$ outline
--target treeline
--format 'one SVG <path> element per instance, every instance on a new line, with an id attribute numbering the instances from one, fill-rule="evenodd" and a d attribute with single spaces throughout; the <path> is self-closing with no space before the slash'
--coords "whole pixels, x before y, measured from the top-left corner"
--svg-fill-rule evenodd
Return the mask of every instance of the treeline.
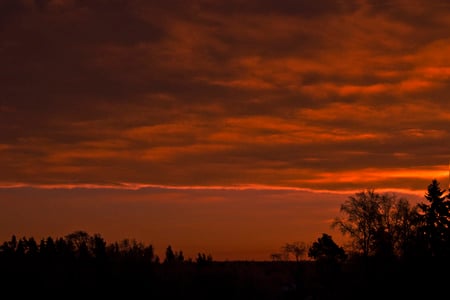
<path id="1" fill-rule="evenodd" d="M 349 244 L 344 246 L 337 245 L 329 234 L 325 233 L 311 244 L 300 242 L 287 243 L 281 247 L 281 252 L 271 254 L 272 261 L 294 261 L 299 267 L 300 272 L 294 274 L 297 295 L 300 290 L 313 290 L 311 294 L 320 299 L 378 299 L 387 297 L 391 299 L 430 299 L 440 297 L 445 293 L 445 287 L 450 281 L 450 201 L 450 190 L 442 188 L 437 180 L 433 179 L 424 193 L 424 200 L 412 205 L 407 198 L 398 197 L 395 193 L 379 193 L 372 189 L 367 189 L 350 196 L 340 207 L 340 215 L 332 221 L 331 228 L 339 229 L 341 233 L 349 238 Z M 304 267 L 309 259 L 314 266 L 313 271 L 304 272 Z"/>
<path id="2" fill-rule="evenodd" d="M 441 188 L 437 180 L 433 178 L 424 195 L 426 201 L 413 205 L 405 198 L 400 198 L 394 193 L 378 193 L 372 189 L 364 190 L 349 197 L 340 207 L 341 216 L 335 218 L 331 226 L 350 238 L 351 244 L 344 247 L 338 246 L 329 234 L 324 233 L 311 245 L 301 242 L 286 243 L 282 248 L 280 253 L 274 253 L 269 256 L 275 261 L 286 260 L 293 256 L 297 262 L 307 257 L 314 260 L 333 260 L 342 261 L 348 258 L 359 257 L 409 258 L 416 257 L 423 258 L 427 257 L 450 258 L 450 191 Z M 96 261 L 130 261 L 155 264 L 183 262 L 205 264 L 212 261 L 212 254 L 198 253 L 195 258 L 185 258 L 182 250 L 175 252 L 169 244 L 162 259 L 155 253 L 153 245 L 146 245 L 133 239 L 125 239 L 108 244 L 100 234 L 91 235 L 84 231 L 80 230 L 58 238 L 49 237 L 36 241 L 34 237 L 17 237 L 13 235 L 9 241 L 4 241 L 0 246 L 0 258 L 13 259 L 27 258 L 32 259 L 58 259 Z"/>
<path id="3" fill-rule="evenodd" d="M 169 244 L 161 258 L 156 254 L 152 245 L 146 245 L 130 238 L 108 244 L 99 234 L 91 235 L 84 231 L 75 231 L 63 237 L 57 238 L 48 237 L 37 241 L 31 237 L 18 238 L 14 236 L 0 246 L 0 290 L 6 295 L 19 298 L 70 299 L 115 299 L 119 298 L 128 299 L 134 298 L 157 299 L 216 299 L 220 300 L 237 299 L 284 299 L 285 292 L 280 288 L 291 280 L 291 268 L 286 265 L 275 265 L 270 262 L 262 263 L 249 262 L 215 261 L 211 254 L 200 252 L 195 259 L 185 258 L 183 251 L 175 251 Z"/>
<path id="4" fill-rule="evenodd" d="M 48 237 L 37 241 L 32 237 L 24 237 L 18 238 L 14 235 L 9 240 L 2 243 L 0 247 L 0 290 L 7 291 L 20 298 L 37 296 L 45 299 L 114 298 L 119 297 L 124 298 L 144 296 L 148 298 L 165 299 L 179 298 L 185 294 L 195 294 L 200 293 L 198 299 L 205 299 L 214 294 L 214 288 L 223 288 L 223 282 L 220 278 L 206 287 L 204 282 L 210 278 L 215 278 L 224 272 L 211 272 L 211 268 L 215 268 L 212 255 L 200 252 L 194 259 L 185 257 L 182 251 L 175 251 L 170 244 L 161 258 L 156 254 L 153 245 L 147 245 L 132 239 L 126 239 L 108 244 L 100 234 L 91 235 L 85 231 L 79 230 L 58 238 Z M 231 274 L 227 273 L 226 277 L 231 279 Z"/>
<path id="5" fill-rule="evenodd" d="M 108 244 L 100 234 L 90 235 L 87 231 L 79 230 L 58 238 L 49 237 L 44 238 L 37 242 L 34 237 L 24 237 L 18 238 L 14 234 L 9 241 L 4 241 L 0 247 L 0 258 L 12 261 L 20 259 L 31 260 L 42 260 L 53 261 L 57 260 L 64 261 L 79 261 L 105 263 L 109 261 L 152 264 L 170 264 L 188 262 L 202 265 L 213 262 L 212 254 L 199 253 L 194 261 L 192 258 L 185 259 L 183 251 L 174 251 L 171 245 L 167 246 L 163 260 L 155 253 L 153 245 L 147 245 L 134 239 L 125 239 Z"/>
<path id="6" fill-rule="evenodd" d="M 385 297 L 403 299 L 430 299 L 441 295 L 450 279 L 450 273 L 446 271 L 450 268 L 450 191 L 442 188 L 437 180 L 433 179 L 424 194 L 424 201 L 413 205 L 408 200 L 393 193 L 379 193 L 371 189 L 364 190 L 349 197 L 340 207 L 341 215 L 335 218 L 331 225 L 349 237 L 350 245 L 340 246 L 334 242 L 331 235 L 324 233 L 312 244 L 301 242 L 286 243 L 279 253 L 271 254 L 272 261 L 262 262 L 222 262 L 214 261 L 211 254 L 199 253 L 194 259 L 185 257 L 183 251 L 176 251 L 169 245 L 161 258 L 156 254 L 153 246 L 129 239 L 107 244 L 100 234 L 91 235 L 80 230 L 58 238 L 47 237 L 37 241 L 32 237 L 13 237 L 0 245 L 0 284 L 3 291 L 14 290 L 21 296 L 40 296 L 45 293 L 45 298 L 79 298 L 94 295 L 98 298 L 142 296 L 155 299 L 193 298 L 198 299 L 377 299 Z"/>
<path id="7" fill-rule="evenodd" d="M 287 243 L 281 248 L 282 252 L 270 254 L 273 260 L 280 260 L 295 257 L 295 261 L 307 257 L 316 260 L 325 260 L 331 262 L 342 262 L 348 259 L 382 259 L 387 262 L 396 259 L 418 259 L 423 260 L 430 259 L 439 260 L 450 259 L 450 191 L 441 188 L 437 180 L 433 179 L 424 194 L 425 201 L 413 205 L 405 198 L 398 197 L 395 193 L 385 193 L 381 194 L 372 189 L 367 189 L 350 196 L 340 207 L 341 216 L 335 218 L 330 227 L 339 229 L 342 234 L 349 237 L 351 244 L 344 248 L 337 245 L 329 234 L 324 233 L 310 246 L 303 242 L 297 242 Z"/>
<path id="8" fill-rule="evenodd" d="M 339 208 L 343 216 L 335 218 L 332 227 L 337 228 L 345 235 L 350 236 L 352 243 L 352 255 L 359 255 L 364 257 L 399 258 L 407 259 L 412 258 L 435 258 L 446 259 L 450 258 L 450 195 L 449 191 L 440 187 L 440 183 L 434 178 L 424 194 L 424 201 L 413 205 L 405 198 L 400 198 L 393 194 L 386 193 L 382 194 L 377 193 L 373 190 L 366 190 L 349 197 Z"/>

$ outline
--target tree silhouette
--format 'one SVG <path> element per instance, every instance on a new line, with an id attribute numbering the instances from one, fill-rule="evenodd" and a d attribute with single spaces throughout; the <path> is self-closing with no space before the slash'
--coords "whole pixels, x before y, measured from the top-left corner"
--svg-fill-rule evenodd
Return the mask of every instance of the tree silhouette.
<path id="1" fill-rule="evenodd" d="M 171 245 L 168 245 L 167 249 L 166 247 L 164 263 L 171 263 L 175 262 L 175 255 L 172 249 Z"/>
<path id="2" fill-rule="evenodd" d="M 105 260 L 107 255 L 106 252 L 106 241 L 102 238 L 100 234 L 95 234 L 92 238 L 92 243 L 93 249 L 92 251 L 94 256 L 97 260 L 101 261 Z"/>
<path id="3" fill-rule="evenodd" d="M 379 207 L 380 195 L 371 189 L 354 194 L 356 195 L 350 197 L 341 206 L 340 211 L 344 213 L 345 216 L 340 218 L 335 218 L 332 224 L 333 228 L 338 227 L 344 235 L 349 234 L 353 240 L 353 244 L 356 250 L 360 252 L 364 257 L 368 257 L 374 249 L 375 234 L 377 231 L 379 217 Z"/>
<path id="4" fill-rule="evenodd" d="M 353 243 L 354 249 L 364 257 L 372 256 L 385 257 L 399 256 L 403 255 L 415 234 L 418 222 L 417 213 L 417 207 L 411 207 L 406 199 L 402 198 L 398 198 L 395 194 L 378 194 L 374 190 L 368 189 L 351 196 L 341 205 L 341 209 L 342 217 L 338 217 L 331 223 L 332 228 L 339 228 L 342 233 L 351 237 Z"/>
<path id="5" fill-rule="evenodd" d="M 90 241 L 90 236 L 86 231 L 78 230 L 80 231 L 75 231 L 65 236 L 65 240 L 66 240 L 71 252 L 77 257 L 80 258 L 87 258 L 90 256 L 89 249 L 88 245 Z"/>
<path id="6" fill-rule="evenodd" d="M 30 257 L 37 257 L 39 253 L 39 249 L 37 244 L 34 238 L 32 237 L 27 238 L 29 239 L 24 239 L 27 251 L 27 255 Z"/>
<path id="7" fill-rule="evenodd" d="M 308 251 L 308 256 L 315 259 L 315 260 L 319 260 L 329 262 L 341 262 L 346 259 L 345 250 L 337 245 L 333 240 L 331 236 L 323 232 L 322 237 L 319 237 L 317 241 L 312 244 Z"/>
<path id="8" fill-rule="evenodd" d="M 425 196 L 428 203 L 423 203 L 418 204 L 423 216 L 423 224 L 420 228 L 422 236 L 426 242 L 425 246 L 429 255 L 438 257 L 449 256 L 450 246 L 450 200 L 449 195 L 445 195 L 445 190 L 440 188 L 440 183 L 434 178 L 428 186 Z"/>
<path id="9" fill-rule="evenodd" d="M 327 285 L 331 284 L 331 280 L 337 275 L 340 270 L 340 265 L 347 257 L 347 256 L 343 248 L 338 246 L 333 240 L 331 236 L 323 232 L 322 237 L 319 237 L 317 241 L 312 244 L 308 251 L 308 256 L 316 260 L 317 265 L 319 272 Z"/>
<path id="10" fill-rule="evenodd" d="M 179 262 L 184 262 L 184 255 L 182 250 L 178 251 L 180 252 L 175 253 L 176 261 Z"/>
<path id="11" fill-rule="evenodd" d="M 296 262 L 299 262 L 301 257 L 306 253 L 307 249 L 306 243 L 302 242 L 296 241 L 297 242 L 287 243 L 282 247 L 283 253 L 285 253 L 286 257 L 289 258 L 289 256 L 293 255 L 295 259 Z"/>
<path id="12" fill-rule="evenodd" d="M 417 255 L 417 245 L 418 241 L 417 234 L 417 229 L 421 221 L 418 212 L 418 205 L 412 206 L 405 198 L 401 198 L 395 201 L 395 209 L 392 214 L 391 228 L 393 245 L 397 255 L 401 257 L 407 257 Z"/>
<path id="13" fill-rule="evenodd" d="M 146 262 L 154 262 L 155 258 L 154 248 L 153 245 L 148 245 L 150 246 L 146 246 L 143 250 L 143 257 Z"/>
<path id="14" fill-rule="evenodd" d="M 211 255 L 210 254 L 206 255 L 205 253 L 198 253 L 197 256 L 196 261 L 197 265 L 202 266 L 210 265 L 211 264 L 213 260 Z"/>
<path id="15" fill-rule="evenodd" d="M 26 248 L 24 239 L 22 238 L 18 240 L 17 246 L 15 252 L 16 256 L 19 257 L 24 257 L 26 252 Z"/>
<path id="16" fill-rule="evenodd" d="M 47 239 L 42 239 L 39 246 L 39 250 L 41 257 L 45 258 L 46 259 L 54 259 L 56 256 L 56 246 L 54 241 L 53 238 L 49 237 L 45 238 Z"/>

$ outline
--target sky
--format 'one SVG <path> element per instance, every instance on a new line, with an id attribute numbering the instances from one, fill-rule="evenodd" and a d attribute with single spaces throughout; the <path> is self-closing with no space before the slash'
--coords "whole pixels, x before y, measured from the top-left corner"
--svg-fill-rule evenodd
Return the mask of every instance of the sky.
<path id="1" fill-rule="evenodd" d="M 76 230 L 102 234 L 109 243 L 130 237 L 154 245 L 162 257 L 167 244 L 193 257 L 199 252 L 207 252 L 217 259 L 266 259 L 287 242 L 299 241 L 312 242 L 326 232 L 339 242 L 339 233 L 330 229 L 330 220 L 339 215 L 340 205 L 353 193 L 366 189 L 398 193 L 414 202 L 423 201 L 427 186 L 435 177 L 444 189 L 449 185 L 450 139 L 450 3 L 435 0 L 350 1 L 198 0 L 189 1 L 97 0 L 0 0 L 0 241 L 9 240 L 12 234 L 37 238 L 63 236 Z"/>

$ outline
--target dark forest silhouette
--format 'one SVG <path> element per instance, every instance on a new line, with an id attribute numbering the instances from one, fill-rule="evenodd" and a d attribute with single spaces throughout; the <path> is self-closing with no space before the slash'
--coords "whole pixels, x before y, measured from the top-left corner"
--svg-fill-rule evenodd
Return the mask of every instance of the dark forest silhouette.
<path id="1" fill-rule="evenodd" d="M 447 293 L 445 285 L 449 282 L 450 250 L 450 191 L 441 188 L 437 180 L 433 179 L 426 190 L 424 202 L 412 206 L 407 199 L 391 194 L 379 194 L 375 190 L 367 189 L 349 197 L 341 206 L 341 216 L 336 218 L 332 225 L 350 238 L 351 245 L 344 247 L 337 245 L 329 234 L 323 233 L 311 246 L 303 242 L 286 243 L 279 252 L 267 256 L 273 259 L 262 262 L 248 261 L 214 261 L 212 255 L 199 252 L 195 258 L 185 258 L 182 250 L 175 250 L 168 244 L 163 258 L 156 255 L 153 245 L 146 245 L 133 239 L 126 239 L 108 244 L 99 233 L 92 235 L 80 229 L 63 237 L 47 237 L 38 241 L 31 237 L 12 237 L 0 246 L 0 282 L 3 293 L 13 292 L 20 296 L 38 296 L 50 298 L 111 297 L 121 296 L 128 298 L 133 295 L 150 299 L 176 299 L 180 298 L 209 299 L 377 299 L 381 298 L 424 299 Z"/>

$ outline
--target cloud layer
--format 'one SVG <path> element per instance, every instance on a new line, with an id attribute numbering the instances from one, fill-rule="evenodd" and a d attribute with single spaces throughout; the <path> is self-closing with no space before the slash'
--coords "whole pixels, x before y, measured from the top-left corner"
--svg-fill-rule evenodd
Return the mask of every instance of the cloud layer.
<path id="1" fill-rule="evenodd" d="M 382 188 L 424 190 L 433 177 L 447 183 L 450 142 L 450 103 L 448 99 L 450 72 L 449 5 L 438 1 L 391 1 L 387 4 L 371 1 L 205 1 L 5 0 L 0 3 L 0 63 L 2 70 L 0 77 L 0 182 L 3 186 L 24 185 L 115 185 L 226 186 L 258 185 L 336 190 L 372 187 Z"/>

